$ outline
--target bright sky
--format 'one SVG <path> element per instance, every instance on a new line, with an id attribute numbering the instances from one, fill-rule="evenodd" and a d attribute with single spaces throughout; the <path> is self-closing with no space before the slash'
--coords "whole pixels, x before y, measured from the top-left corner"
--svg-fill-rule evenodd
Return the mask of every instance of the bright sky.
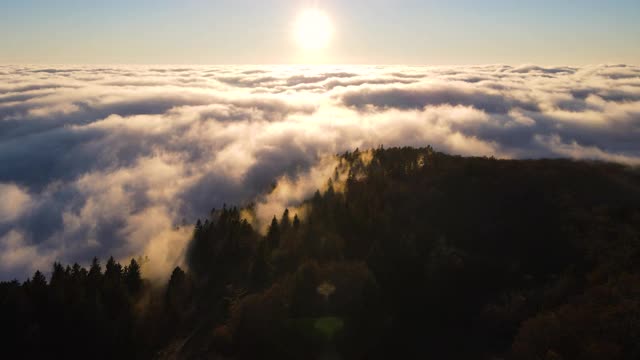
<path id="1" fill-rule="evenodd" d="M 300 63 L 427 64 L 526 63 L 549 64 L 640 63 L 640 0 L 323 0 L 55 0 L 0 0 L 0 63 L 145 63 L 248 64 Z M 297 16 L 307 8 L 319 7 L 331 21 L 333 31 L 330 42 L 320 50 L 313 46 L 301 46 L 294 33 Z M 324 39 L 323 33 L 313 36 Z"/>

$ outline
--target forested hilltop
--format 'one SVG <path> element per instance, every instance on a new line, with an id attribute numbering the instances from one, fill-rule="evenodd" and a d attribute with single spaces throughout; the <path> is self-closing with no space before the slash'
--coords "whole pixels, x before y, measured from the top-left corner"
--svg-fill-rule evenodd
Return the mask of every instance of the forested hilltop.
<path id="1" fill-rule="evenodd" d="M 224 206 L 197 222 L 187 253 L 188 269 L 175 268 L 166 286 L 157 287 L 142 278 L 141 261 L 133 260 L 124 267 L 110 258 L 104 269 L 96 258 L 88 270 L 80 266 L 55 264 L 49 282 L 39 271 L 29 281 L 0 283 L 0 306 L 4 352 L 28 358 L 291 359 L 554 359 L 640 359 L 640 170 L 609 163 L 562 160 L 504 160 L 458 157 L 435 152 L 429 147 L 379 149 L 341 154 L 334 178 L 303 205 L 304 214 L 288 211 L 276 215 L 264 236 L 243 215 L 253 210 Z"/>

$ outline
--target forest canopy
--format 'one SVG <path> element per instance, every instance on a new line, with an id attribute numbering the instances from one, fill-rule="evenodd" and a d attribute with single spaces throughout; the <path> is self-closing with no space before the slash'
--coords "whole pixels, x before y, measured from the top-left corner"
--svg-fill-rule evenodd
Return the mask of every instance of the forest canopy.
<path id="1" fill-rule="evenodd" d="M 174 269 L 167 283 L 159 287 L 144 279 L 144 259 L 132 259 L 123 266 L 110 257 L 103 268 L 98 258 L 88 266 L 54 264 L 48 279 L 38 270 L 30 280 L 0 283 L 0 312 L 7 351 L 27 357 L 166 358 L 292 359 L 326 357 L 353 359 L 426 358 L 471 359 L 640 359 L 640 170 L 612 163 L 563 160 L 509 160 L 452 156 L 426 148 L 380 148 L 372 150 L 348 152 L 338 156 L 335 176 L 297 209 L 275 214 L 264 235 L 250 222 L 251 206 L 244 208 L 215 204 L 217 208 L 196 222 L 186 256 L 187 267 Z"/>

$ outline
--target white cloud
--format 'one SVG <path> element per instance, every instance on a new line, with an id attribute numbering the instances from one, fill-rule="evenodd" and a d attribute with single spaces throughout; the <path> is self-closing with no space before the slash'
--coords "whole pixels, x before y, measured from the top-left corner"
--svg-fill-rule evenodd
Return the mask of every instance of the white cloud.
<path id="1" fill-rule="evenodd" d="M 28 211 L 34 204 L 34 202 L 29 194 L 25 190 L 14 184 L 10 184 L 0 183 L 0 223 L 5 223 L 13 221 L 17 219 Z"/>
<path id="2" fill-rule="evenodd" d="M 2 278 L 21 277 L 53 259 L 85 262 L 94 256 L 150 256 L 149 274 L 169 274 L 168 268 L 178 264 L 190 230 L 176 226 L 206 215 L 212 207 L 255 201 L 261 222 L 310 195 L 327 180 L 329 156 L 349 150 L 388 146 L 434 146 L 437 150 L 464 155 L 492 155 L 498 157 L 565 157 L 614 161 L 632 165 L 640 165 L 640 68 L 631 66 L 590 66 L 582 68 L 492 65 L 469 67 L 375 67 L 371 66 L 273 67 L 198 66 L 181 68 L 134 66 L 44 68 L 40 67 L 0 66 L 0 225 Z M 280 181 L 276 190 L 265 197 L 255 197 L 269 191 L 274 181 Z"/>
<path id="3" fill-rule="evenodd" d="M 640 166 L 640 158 L 614 153 L 606 152 L 596 147 L 590 146 L 582 146 L 575 141 L 564 142 L 559 135 L 544 136 L 542 135 L 536 135 L 536 141 L 545 146 L 551 149 L 555 152 L 569 158 L 584 160 L 597 160 L 611 162 L 615 162 L 635 166 Z"/>

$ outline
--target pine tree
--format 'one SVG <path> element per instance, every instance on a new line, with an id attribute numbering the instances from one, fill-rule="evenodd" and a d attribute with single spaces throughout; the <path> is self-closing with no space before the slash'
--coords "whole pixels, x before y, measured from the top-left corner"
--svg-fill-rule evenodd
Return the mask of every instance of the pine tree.
<path id="1" fill-rule="evenodd" d="M 293 226 L 293 228 L 296 232 L 300 227 L 301 223 L 297 214 L 294 215 Z"/>
<path id="2" fill-rule="evenodd" d="M 184 306 L 183 302 L 185 296 L 186 284 L 186 275 L 184 271 L 178 266 L 173 271 L 167 286 L 166 295 L 166 302 L 170 309 L 177 310 Z"/>
<path id="3" fill-rule="evenodd" d="M 87 276 L 88 283 L 90 288 L 94 290 L 98 290 L 101 286 L 103 275 L 101 266 L 99 260 L 95 257 L 94 257 Z"/>
<path id="4" fill-rule="evenodd" d="M 62 287 L 64 284 L 66 276 L 65 271 L 62 265 L 58 262 L 54 262 L 53 269 L 51 277 L 50 284 L 53 287 Z"/>
<path id="5" fill-rule="evenodd" d="M 280 228 L 276 217 L 274 216 L 271 223 L 270 227 L 269 227 L 266 239 L 270 250 L 274 250 L 275 249 L 279 246 L 280 238 Z"/>
<path id="6" fill-rule="evenodd" d="M 34 274 L 34 275 L 31 281 L 31 285 L 35 288 L 44 288 L 47 286 L 46 277 L 38 269 Z"/>
<path id="7" fill-rule="evenodd" d="M 332 199 L 335 194 L 334 185 L 334 183 L 332 179 L 329 179 L 328 182 L 328 186 L 327 190 L 326 195 L 329 199 Z"/>
<path id="8" fill-rule="evenodd" d="M 125 275 L 125 283 L 130 294 L 134 295 L 138 294 L 142 286 L 142 283 L 140 266 L 135 259 L 131 259 L 130 265 L 126 267 Z"/>
<path id="9" fill-rule="evenodd" d="M 108 260 L 105 269 L 105 280 L 109 282 L 110 284 L 114 285 L 119 283 L 121 279 L 122 275 L 122 266 L 113 259 L 112 255 Z"/>
<path id="10" fill-rule="evenodd" d="M 172 273 L 170 280 L 169 280 L 165 294 L 165 302 L 167 318 L 172 327 L 180 328 L 183 323 L 189 307 L 189 303 L 191 296 L 191 286 L 190 279 L 180 267 L 176 267 Z"/>
<path id="11" fill-rule="evenodd" d="M 203 227 L 202 223 L 200 219 L 198 219 L 195 226 L 194 231 L 194 237 L 196 237 L 200 235 L 203 229 Z"/>
<path id="12" fill-rule="evenodd" d="M 288 209 L 285 209 L 281 219 L 280 226 L 282 232 L 284 233 L 288 231 L 291 227 L 291 221 Z"/>
<path id="13" fill-rule="evenodd" d="M 78 283 L 85 280 L 87 276 L 87 270 L 79 265 L 78 263 L 74 263 L 71 270 L 71 279 L 76 283 Z"/>

